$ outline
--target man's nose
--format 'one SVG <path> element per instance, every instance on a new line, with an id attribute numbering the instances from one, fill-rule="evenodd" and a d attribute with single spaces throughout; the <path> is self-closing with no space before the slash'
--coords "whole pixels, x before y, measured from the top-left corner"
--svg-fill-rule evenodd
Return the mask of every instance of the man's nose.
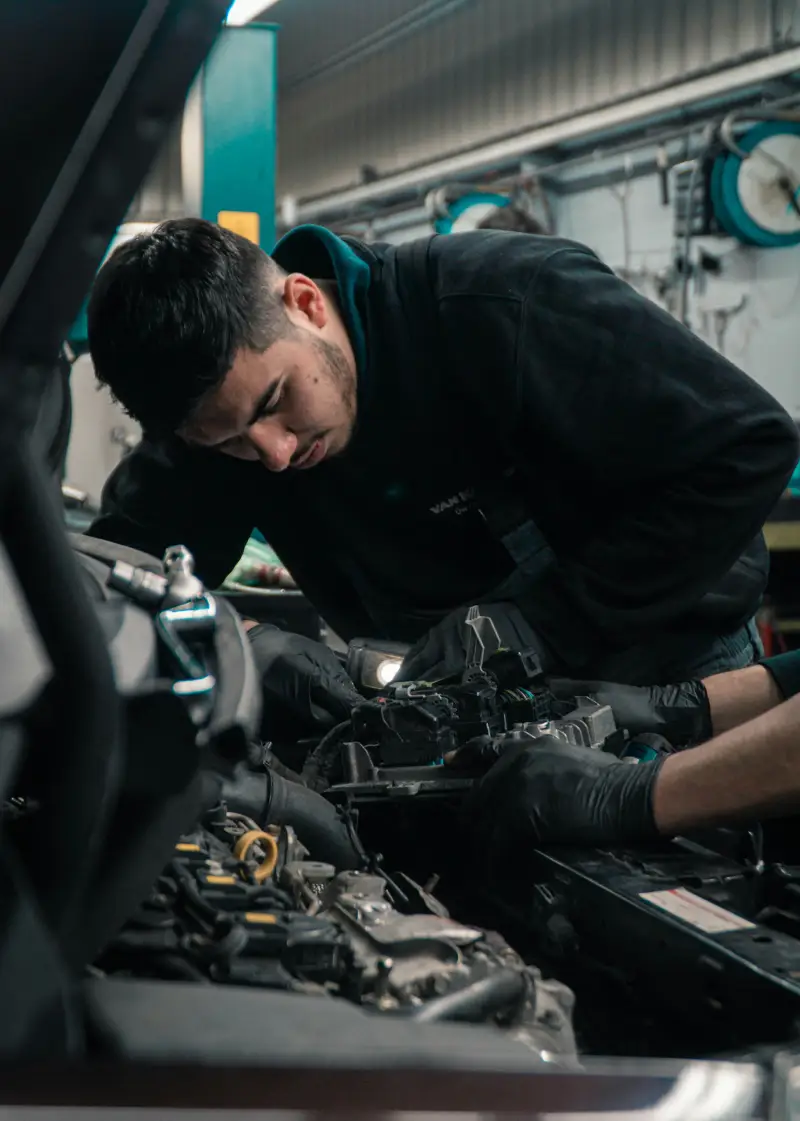
<path id="1" fill-rule="evenodd" d="M 277 472 L 285 470 L 289 465 L 298 445 L 297 437 L 282 424 L 265 420 L 252 426 L 248 431 L 248 438 L 264 466 L 270 470 Z"/>

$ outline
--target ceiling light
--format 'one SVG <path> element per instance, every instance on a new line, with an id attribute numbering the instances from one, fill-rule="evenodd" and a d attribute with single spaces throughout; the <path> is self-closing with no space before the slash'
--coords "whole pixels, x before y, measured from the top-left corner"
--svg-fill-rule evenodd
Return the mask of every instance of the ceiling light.
<path id="1" fill-rule="evenodd" d="M 226 25 L 231 26 L 240 26 L 248 23 L 277 2 L 277 0 L 235 0 L 227 12 Z"/>

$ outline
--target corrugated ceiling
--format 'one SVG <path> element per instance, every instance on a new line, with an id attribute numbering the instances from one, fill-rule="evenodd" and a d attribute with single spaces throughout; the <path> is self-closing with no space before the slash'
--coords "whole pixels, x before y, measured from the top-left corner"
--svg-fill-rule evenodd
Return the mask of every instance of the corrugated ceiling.
<path id="1" fill-rule="evenodd" d="M 367 166 L 383 176 L 546 123 L 794 43 L 800 39 L 800 0 L 280 0 L 264 11 L 264 19 L 279 24 L 278 192 L 306 198 L 358 184 Z M 133 210 L 143 214 L 172 213 L 180 201 L 177 140 L 170 158 L 161 161 Z"/>
<path id="2" fill-rule="evenodd" d="M 421 7 L 421 0 L 280 0 L 264 12 L 264 18 L 280 25 L 279 85 L 285 87 L 296 83 L 326 64 L 329 60 L 378 34 Z"/>
<path id="3" fill-rule="evenodd" d="M 269 13 L 282 27 L 279 46 L 281 95 L 279 105 L 279 191 L 307 197 L 354 184 L 366 165 L 383 175 L 547 122 L 768 51 L 796 39 L 795 0 L 426 0 L 280 0 Z M 393 23 L 395 32 L 378 34 Z"/>

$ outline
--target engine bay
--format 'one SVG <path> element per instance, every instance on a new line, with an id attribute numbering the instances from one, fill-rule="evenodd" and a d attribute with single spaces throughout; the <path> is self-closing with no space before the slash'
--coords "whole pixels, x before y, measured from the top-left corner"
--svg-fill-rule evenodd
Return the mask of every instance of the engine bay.
<path id="1" fill-rule="evenodd" d="M 610 753 L 633 767 L 668 745 L 618 729 L 610 710 L 591 697 L 555 698 L 530 652 L 489 651 L 454 682 L 392 684 L 365 697 L 347 721 L 310 746 L 302 776 L 281 763 L 279 745 L 254 744 L 253 683 L 244 633 L 233 612 L 195 578 L 187 550 L 173 548 L 149 571 L 134 554 L 102 556 L 106 545 L 77 540 L 76 555 L 91 584 L 106 588 L 97 608 L 114 666 L 131 739 L 94 902 L 99 911 L 74 959 L 82 964 L 84 1009 L 94 1053 L 135 1062 L 262 1060 L 265 1046 L 293 1061 L 316 1029 L 314 1058 L 391 1054 L 393 1061 L 467 1062 L 581 1073 L 596 1057 L 737 1061 L 737 1070 L 772 1069 L 794 1045 L 800 997 L 800 955 L 793 823 L 710 833 L 631 851 L 541 848 L 520 851 L 498 877 L 487 880 L 471 846 L 468 796 L 479 773 L 471 749 L 490 743 L 499 751 L 542 740 Z M 41 840 L 61 793 L 57 774 L 35 763 L 21 771 L 6 810 L 6 838 L 27 860 L 43 859 L 47 886 L 51 850 Z M 131 641 L 133 617 L 143 624 L 138 648 Z M 196 1017 L 203 1031 L 185 1033 Z"/>
<path id="2" fill-rule="evenodd" d="M 612 754 L 633 766 L 670 745 L 617 728 L 611 710 L 589 697 L 554 698 L 532 653 L 495 650 L 451 683 L 396 683 L 369 697 L 308 752 L 303 775 L 286 777 L 269 748 L 251 756 L 245 779 L 223 784 L 222 795 L 181 838 L 148 897 L 93 964 L 97 976 L 222 984 L 345 1000 L 373 1014 L 425 1023 L 452 1021 L 494 1026 L 550 1062 L 568 1066 L 580 1055 L 706 1056 L 745 1053 L 760 1047 L 783 1048 L 794 1039 L 800 1003 L 800 872 L 786 860 L 797 836 L 791 823 L 709 832 L 636 850 L 532 849 L 491 881 L 483 877 L 470 849 L 463 803 L 476 778 L 469 747 L 491 741 L 499 748 L 542 737 Z"/>

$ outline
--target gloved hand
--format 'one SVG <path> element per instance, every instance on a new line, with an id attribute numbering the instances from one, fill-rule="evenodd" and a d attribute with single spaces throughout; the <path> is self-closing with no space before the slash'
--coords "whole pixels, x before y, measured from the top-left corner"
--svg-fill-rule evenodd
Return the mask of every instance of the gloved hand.
<path id="1" fill-rule="evenodd" d="M 261 732 L 262 740 L 286 742 L 324 733 L 349 718 L 353 707 L 363 700 L 332 650 L 324 645 L 302 636 L 282 631 L 268 624 L 262 624 L 247 631 L 261 682 L 264 699 Z"/>
<path id="2" fill-rule="evenodd" d="M 669 685 L 642 687 L 595 681 L 575 681 L 564 679 L 551 679 L 547 684 L 556 698 L 567 699 L 577 696 L 588 696 L 611 707 L 618 726 L 632 733 L 653 732 L 665 737 L 674 747 L 693 746 L 712 738 L 713 732 L 708 695 L 702 682 L 698 680 Z"/>
<path id="3" fill-rule="evenodd" d="M 505 747 L 491 769 L 477 782 L 466 799 L 464 809 L 470 833 L 474 836 L 481 850 L 494 864 L 535 845 L 564 843 L 578 845 L 613 845 L 652 841 L 659 836 L 653 817 L 653 789 L 665 756 L 649 763 L 625 764 L 603 751 L 574 747 L 547 735 Z"/>
<path id="4" fill-rule="evenodd" d="M 395 681 L 439 681 L 464 671 L 471 630 L 465 622 L 469 606 L 464 606 L 449 614 L 414 645 L 405 657 Z M 542 641 L 514 603 L 506 602 L 479 605 L 480 614 L 491 618 L 503 647 L 517 651 L 532 648 L 536 649 L 546 670 L 548 654 Z"/>

